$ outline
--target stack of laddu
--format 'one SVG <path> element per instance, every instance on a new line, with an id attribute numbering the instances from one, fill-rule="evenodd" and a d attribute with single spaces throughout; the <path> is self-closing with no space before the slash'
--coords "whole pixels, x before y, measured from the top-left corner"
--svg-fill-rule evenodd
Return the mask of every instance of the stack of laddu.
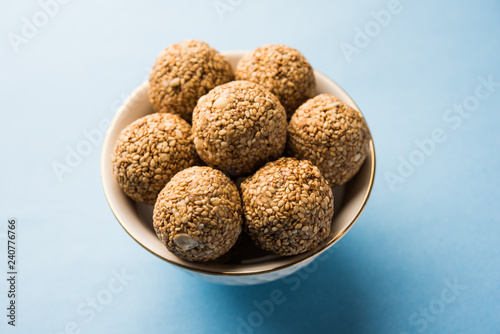
<path id="1" fill-rule="evenodd" d="M 135 121 L 123 130 L 115 146 L 112 158 L 115 178 L 125 193 L 135 201 L 154 205 L 153 222 L 157 236 L 172 253 L 186 260 L 202 262 L 216 259 L 233 247 L 241 233 L 247 233 L 259 248 L 284 256 L 296 255 L 310 250 L 329 237 L 333 213 L 333 188 L 346 183 L 357 173 L 366 158 L 370 136 L 367 126 L 361 114 L 336 97 L 325 94 L 315 95 L 315 81 L 312 67 L 300 52 L 285 45 L 265 45 L 245 55 L 238 64 L 234 72 L 227 59 L 204 42 L 189 40 L 168 46 L 157 58 L 149 79 L 149 97 L 155 112 Z M 244 180 L 239 188 L 232 182 L 242 176 Z"/>

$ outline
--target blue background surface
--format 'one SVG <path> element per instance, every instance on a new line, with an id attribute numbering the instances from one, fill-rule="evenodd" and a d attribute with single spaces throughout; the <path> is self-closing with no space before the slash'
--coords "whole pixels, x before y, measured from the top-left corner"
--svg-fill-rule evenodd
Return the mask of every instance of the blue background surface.
<path id="1" fill-rule="evenodd" d="M 24 16 L 29 20 L 42 9 L 37 1 L 1 1 L 0 6 L 0 98 L 1 114 L 0 267 L 6 272 L 6 221 L 10 216 L 19 218 L 19 294 L 18 325 L 13 329 L 5 323 L 7 281 L 0 279 L 1 333 L 306 333 L 500 333 L 500 131 L 500 87 L 496 87 L 465 119 L 446 112 L 456 104 L 474 101 L 473 96 L 482 76 L 500 83 L 500 1 L 401 1 L 400 12 L 392 15 L 389 23 L 377 31 L 372 11 L 386 9 L 390 1 L 181 1 L 70 1 L 14 51 L 8 33 L 21 34 Z M 300 50 L 315 68 L 337 81 L 355 100 L 368 120 L 377 149 L 377 177 L 370 201 L 358 222 L 324 260 L 284 281 L 250 287 L 230 287 L 214 285 L 192 278 L 148 253 L 128 236 L 112 215 L 102 191 L 99 168 L 102 139 L 98 137 L 85 157 L 59 179 L 53 169 L 54 161 L 65 165 L 66 153 L 86 140 L 84 131 L 99 131 L 99 123 L 111 119 L 123 99 L 145 79 L 158 53 L 169 44 L 191 38 L 204 40 L 218 50 L 252 49 L 267 43 L 287 44 Z M 428 155 L 419 154 L 416 142 L 430 138 L 437 127 L 447 135 Z M 412 159 L 420 164 L 392 184 L 385 178 L 397 173 L 402 159 Z M 255 304 L 266 304 L 275 289 L 282 292 L 281 302 L 263 316 Z M 123 271 L 132 278 L 110 293 L 109 285 L 115 275 Z M 93 314 L 88 303 L 99 295 L 107 304 Z M 368 41 L 355 40 L 357 29 L 373 29 Z M 357 45 L 362 47 L 346 58 L 340 46 Z M 213 3 L 229 3 L 231 9 L 219 14 Z"/>

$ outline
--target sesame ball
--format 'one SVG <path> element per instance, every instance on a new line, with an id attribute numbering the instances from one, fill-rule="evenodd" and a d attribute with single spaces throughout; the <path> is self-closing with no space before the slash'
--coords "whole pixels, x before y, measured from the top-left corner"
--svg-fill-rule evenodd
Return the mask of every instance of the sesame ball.
<path id="1" fill-rule="evenodd" d="M 288 154 L 299 159 L 308 159 L 316 165 L 332 187 L 340 186 L 352 178 L 359 170 L 367 155 L 370 138 L 370 133 L 362 114 L 335 97 L 327 94 L 321 94 L 309 100 L 297 109 L 289 123 L 287 149 Z"/>
<path id="2" fill-rule="evenodd" d="M 154 208 L 153 220 L 156 233 L 158 237 L 172 253 L 186 260 L 202 262 L 215 259 L 228 251 L 235 243 L 242 229 L 241 200 L 237 188 L 230 179 L 221 172 L 210 167 L 191 167 L 176 174 L 160 193 Z"/>
<path id="3" fill-rule="evenodd" d="M 232 175 L 241 175 L 250 173 L 266 162 L 278 158 L 284 150 L 286 139 L 287 123 L 285 111 L 277 98 L 262 86 L 248 81 L 234 81 L 215 88 L 200 99 L 193 113 L 193 131 L 195 147 L 202 160 L 209 165 Z"/>
<path id="4" fill-rule="evenodd" d="M 167 112 L 177 114 L 187 121 L 191 121 L 192 112 L 199 98 L 209 92 L 212 88 L 233 80 L 234 76 L 231 66 L 227 59 L 204 42 L 193 40 L 187 40 L 168 46 L 157 58 L 150 75 L 149 82 L 149 97 L 154 110 L 158 112 Z"/>
<path id="5" fill-rule="evenodd" d="M 244 215 L 245 219 L 244 226 L 245 230 L 260 248 L 283 256 L 294 255 L 305 252 L 314 248 L 329 236 L 334 207 L 332 190 L 316 166 L 306 160 L 298 160 L 294 158 L 282 158 L 276 161 L 268 163 L 249 178 L 243 182 L 241 186 Z"/>
<path id="6" fill-rule="evenodd" d="M 148 204 L 154 204 L 158 194 L 172 177 L 178 172 L 199 162 L 191 137 L 191 126 L 177 115 L 156 113 L 148 115 L 137 120 L 125 128 L 121 133 L 115 145 L 112 156 L 113 170 L 116 180 L 123 191 L 134 200 L 140 202 Z"/>
<path id="7" fill-rule="evenodd" d="M 286 110 L 288 116 L 292 115 L 299 106 L 314 94 L 315 90 L 315 79 L 312 67 L 303 55 L 295 49 L 284 45 L 265 45 L 258 48 L 246 55 L 239 61 L 235 74 L 236 80 L 246 80 L 258 83 L 262 85 L 276 95 Z"/>

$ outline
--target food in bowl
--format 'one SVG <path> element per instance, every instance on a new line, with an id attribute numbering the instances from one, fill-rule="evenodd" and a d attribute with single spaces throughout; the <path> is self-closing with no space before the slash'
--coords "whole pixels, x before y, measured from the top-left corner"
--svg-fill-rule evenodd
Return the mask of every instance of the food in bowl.
<path id="1" fill-rule="evenodd" d="M 233 175 L 249 174 L 268 161 L 273 160 L 281 156 L 285 147 L 287 132 L 287 123 L 285 110 L 276 97 L 263 87 L 257 84 L 246 81 L 234 81 L 214 88 L 206 95 L 201 97 L 193 113 L 193 132 L 195 148 L 203 161 L 211 166 Z"/>
<path id="2" fill-rule="evenodd" d="M 188 40 L 171 45 L 163 50 L 156 60 L 149 78 L 149 97 L 154 110 L 158 112 L 167 112 L 177 114 L 187 121 L 191 123 L 192 112 L 199 98 L 215 87 L 233 80 L 234 76 L 231 66 L 225 57 L 205 43 L 197 40 Z"/>
<path id="3" fill-rule="evenodd" d="M 220 171 L 209 167 L 198 167 L 187 168 L 175 175 L 160 193 L 154 207 L 153 222 L 157 236 L 171 252 L 186 260 L 203 262 L 215 259 L 228 251 L 236 243 L 242 228 L 241 203 L 240 195 L 237 188 L 231 180 Z"/>
<path id="4" fill-rule="evenodd" d="M 284 45 L 270 44 L 258 48 L 244 56 L 239 62 L 235 74 L 236 80 L 248 80 L 262 85 L 272 93 L 277 96 L 286 110 L 288 116 L 291 116 L 299 106 L 309 98 L 313 96 L 315 89 L 315 82 L 313 69 L 304 56 L 296 49 Z"/>
<path id="5" fill-rule="evenodd" d="M 112 159 L 115 178 L 121 188 L 129 197 L 138 202 L 149 204 L 154 204 L 159 193 L 171 178 L 177 173 L 188 167 L 195 165 L 199 162 L 191 136 L 191 126 L 177 115 L 166 113 L 155 113 L 138 119 L 123 130 L 115 144 Z"/>
<path id="6" fill-rule="evenodd" d="M 371 137 L 368 127 L 361 113 L 348 105 L 336 97 L 326 94 L 321 94 L 309 100 L 297 109 L 289 122 L 288 129 L 287 151 L 289 155 L 301 159 L 308 159 L 317 166 L 333 188 L 343 185 L 353 177 L 359 170 L 367 156 Z"/>
<path id="7" fill-rule="evenodd" d="M 329 236 L 334 207 L 333 203 L 334 199 L 331 188 L 316 166 L 309 161 L 292 158 L 281 158 L 276 161 L 268 163 L 241 184 L 243 207 L 245 221 L 244 226 L 245 230 L 256 243 L 261 248 L 283 256 L 294 255 L 305 252 L 315 247 Z"/>
<path id="8" fill-rule="evenodd" d="M 202 263 L 207 268 L 216 268 L 226 261 L 233 261 L 233 254 L 242 254 L 249 251 L 254 252 L 256 257 L 268 256 L 273 259 L 300 254 L 323 247 L 340 234 L 338 226 L 332 225 L 333 207 L 332 185 L 325 176 L 330 170 L 312 158 L 322 155 L 321 146 L 312 146 L 314 156 L 308 160 L 303 158 L 282 158 L 287 139 L 286 112 L 277 96 L 258 83 L 241 80 L 217 85 L 200 98 L 192 115 L 192 134 L 189 139 L 194 149 L 210 167 L 192 167 L 202 163 L 195 154 L 196 161 L 180 170 L 165 186 L 156 199 L 151 230 L 151 237 L 158 242 L 152 251 L 156 254 L 164 252 L 171 263 L 175 254 L 180 260 L 180 266 L 187 267 L 185 260 Z M 276 189 L 284 183 L 288 185 L 282 194 L 267 189 L 259 203 L 283 205 L 283 212 L 269 213 L 276 205 L 256 207 L 246 192 L 262 177 L 266 187 Z M 201 186 L 202 192 L 196 192 L 196 187 L 187 186 L 171 199 L 178 186 L 191 177 L 194 181 L 193 175 L 203 175 L 202 181 L 230 191 L 217 192 L 215 188 Z M 213 212 L 214 206 L 221 203 L 226 198 L 233 211 Z M 341 153 L 345 140 L 352 135 L 348 133 L 342 137 L 331 137 L 336 141 L 334 145 Z M 240 211 L 239 228 L 237 215 L 229 219 L 230 214 L 242 209 L 242 205 L 249 209 L 243 216 Z M 323 86 L 328 80 L 313 71 L 313 77 Z M 179 113 L 169 108 L 152 115 Z M 307 183 L 312 181 L 319 192 L 309 193 L 311 186 Z M 141 166 L 151 157 L 147 156 L 138 158 Z M 295 198 L 284 197 L 296 187 Z M 321 133 L 322 124 L 314 120 L 313 124 Z M 242 183 L 239 191 L 247 197 L 242 201 L 236 183 Z M 264 212 L 274 218 L 259 220 Z M 281 71 L 282 81 L 289 80 L 285 71 Z M 340 120 L 341 130 L 350 119 Z M 144 96 L 148 108 L 141 111 L 142 115 L 149 111 L 149 104 Z M 259 199 L 262 194 L 257 191 L 251 195 Z M 257 230 L 264 221 L 268 228 Z M 297 122 L 297 128 L 309 124 Z M 272 172 L 263 172 L 270 164 Z M 326 129 L 325 135 L 337 130 Z M 213 240 L 218 233 L 224 238 Z M 283 55 L 283 61 L 288 61 L 290 57 Z M 340 168 L 331 163 L 330 168 Z M 178 87 L 176 80 L 171 87 Z M 231 59 L 233 67 L 236 63 L 235 59 Z M 370 178 L 369 189 L 374 180 Z M 343 97 L 348 98 L 339 88 Z M 141 92 L 149 88 L 145 85 Z M 293 173 L 297 179 L 289 177 Z M 259 248 L 251 244 L 252 240 Z M 166 100 L 172 96 L 165 95 Z M 343 225 L 345 229 L 351 225 Z M 146 228 L 147 222 L 141 228 Z"/>

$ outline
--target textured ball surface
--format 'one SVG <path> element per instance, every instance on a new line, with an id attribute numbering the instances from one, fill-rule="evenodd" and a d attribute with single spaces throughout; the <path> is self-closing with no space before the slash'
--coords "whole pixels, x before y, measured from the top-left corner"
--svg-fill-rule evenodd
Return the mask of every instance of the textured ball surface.
<path id="1" fill-rule="evenodd" d="M 164 113 L 148 115 L 137 120 L 124 129 L 121 133 L 115 145 L 112 157 L 113 170 L 116 180 L 123 191 L 134 200 L 148 204 L 154 204 L 159 192 L 176 173 L 199 162 L 191 137 L 191 126 L 177 115 Z"/>
<path id="2" fill-rule="evenodd" d="M 249 178 L 243 182 L 241 186 L 244 215 L 245 219 L 244 226 L 245 230 L 257 244 L 261 248 L 280 255 L 295 255 L 312 249 L 329 236 L 333 214 L 333 195 L 331 189 L 317 167 L 307 160 L 298 160 L 294 158 L 282 158 L 276 161 L 268 163 Z"/>
<path id="3" fill-rule="evenodd" d="M 186 260 L 202 262 L 212 260 L 227 252 L 235 243 L 242 229 L 241 202 L 240 196 L 237 188 L 230 179 L 221 172 L 210 167 L 192 167 L 182 171 L 174 176 L 161 192 L 155 205 L 153 218 L 155 231 L 158 237 L 172 253 Z"/>
<path id="4" fill-rule="evenodd" d="M 193 131 L 195 147 L 201 159 L 211 166 L 233 175 L 239 175 L 251 173 L 267 161 L 276 159 L 283 153 L 286 141 L 287 123 L 285 111 L 277 98 L 262 86 L 246 81 L 234 81 L 215 88 L 200 99 L 193 113 Z"/>
<path id="5" fill-rule="evenodd" d="M 151 72 L 149 80 L 149 97 L 154 110 L 158 112 L 167 112 L 177 114 L 187 121 L 191 122 L 192 112 L 199 98 L 209 92 L 212 88 L 233 80 L 234 76 L 231 66 L 225 57 L 204 42 L 193 40 L 187 40 L 168 47 L 158 56 Z"/>
<path id="6" fill-rule="evenodd" d="M 243 57 L 239 62 L 235 72 L 236 80 L 248 80 L 262 85 L 272 93 L 276 95 L 286 110 L 288 116 L 292 115 L 299 106 L 314 94 L 315 90 L 315 81 L 313 69 L 307 60 L 300 52 L 293 48 L 282 45 L 266 45 L 256 49 Z"/>
<path id="7" fill-rule="evenodd" d="M 288 154 L 299 159 L 307 159 L 316 165 L 332 187 L 340 186 L 352 178 L 359 170 L 367 155 L 371 136 L 366 123 L 361 113 L 346 104 L 336 97 L 326 94 L 321 94 L 309 100 L 298 109 L 289 122 L 287 148 Z"/>

